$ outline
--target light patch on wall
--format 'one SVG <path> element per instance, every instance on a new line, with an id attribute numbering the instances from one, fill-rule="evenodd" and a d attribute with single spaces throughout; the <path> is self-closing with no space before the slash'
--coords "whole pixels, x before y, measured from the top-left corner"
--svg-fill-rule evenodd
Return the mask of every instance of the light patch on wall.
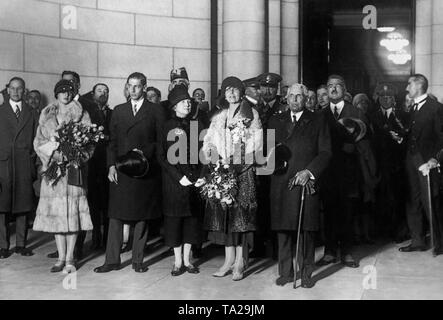
<path id="1" fill-rule="evenodd" d="M 77 30 L 77 10 L 75 6 L 63 6 L 62 12 L 63 16 L 62 25 L 65 30 Z"/>

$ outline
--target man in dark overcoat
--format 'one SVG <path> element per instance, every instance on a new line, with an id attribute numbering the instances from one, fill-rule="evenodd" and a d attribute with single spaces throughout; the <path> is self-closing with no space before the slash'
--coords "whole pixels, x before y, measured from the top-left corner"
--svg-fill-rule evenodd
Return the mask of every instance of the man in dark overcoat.
<path id="1" fill-rule="evenodd" d="M 0 259 L 6 258 L 10 255 L 9 250 L 10 243 L 9 234 L 9 221 L 15 216 L 16 224 L 16 243 L 15 252 L 25 256 L 33 255 L 32 251 L 26 248 L 27 228 L 27 214 L 35 208 L 34 199 L 33 182 L 36 178 L 36 155 L 33 148 L 33 142 L 38 124 L 38 117 L 32 108 L 23 101 L 23 97 L 25 89 L 25 83 L 23 79 L 15 77 L 10 80 L 8 87 L 9 100 L 5 101 L 0 107 Z"/>
<path id="2" fill-rule="evenodd" d="M 134 223 L 134 236 L 132 252 L 132 267 L 137 272 L 147 272 L 147 267 L 143 266 L 143 255 L 148 233 L 148 221 L 161 216 L 161 171 L 160 166 L 156 160 L 156 153 L 160 144 L 161 130 L 165 120 L 165 116 L 162 107 L 158 104 L 149 103 L 143 94 L 147 84 L 146 76 L 137 72 L 128 77 L 127 86 L 130 97 L 129 101 L 114 108 L 110 125 L 110 138 L 108 152 L 108 165 L 109 169 L 108 178 L 110 182 L 109 219 L 110 217 L 105 264 L 93 270 L 99 273 L 120 269 L 120 251 L 122 243 L 123 223 Z M 149 172 L 144 176 L 137 178 L 131 177 L 121 172 L 117 172 L 116 165 L 118 157 L 123 156 L 135 149 L 141 151 L 149 163 Z"/>
<path id="3" fill-rule="evenodd" d="M 443 221 L 439 206 L 438 196 L 439 190 L 439 179 L 437 169 L 437 154 L 443 147 L 443 118 L 443 109 L 442 105 L 427 95 L 428 81 L 426 77 L 420 74 L 416 74 L 409 77 L 407 91 L 410 98 L 414 100 L 414 104 L 411 113 L 410 126 L 408 134 L 402 142 L 406 144 L 406 170 L 408 181 L 408 191 L 406 205 L 407 220 L 412 239 L 410 245 L 398 248 L 402 252 L 410 252 L 427 250 L 425 239 L 426 231 L 424 227 L 424 221 L 432 222 L 431 230 L 433 231 L 434 246 L 433 251 L 434 257 L 443 253 Z M 430 185 L 428 190 L 428 177 Z M 432 211 L 430 207 L 430 201 L 432 205 Z"/>
<path id="4" fill-rule="evenodd" d="M 279 277 L 276 281 L 277 285 L 283 285 L 293 280 L 293 261 L 296 245 L 300 246 L 302 259 L 298 261 L 301 266 L 302 287 L 311 288 L 314 284 L 311 275 L 314 269 L 315 241 L 315 232 L 319 230 L 319 193 L 307 194 L 305 196 L 300 234 L 301 244 L 296 244 L 302 193 L 302 186 L 306 185 L 309 180 L 317 181 L 326 167 L 331 156 L 331 147 L 330 136 L 327 124 L 321 115 L 309 112 L 305 107 L 308 96 L 308 90 L 303 84 L 293 84 L 288 91 L 288 103 L 290 110 L 273 116 L 270 120 L 268 129 L 275 129 L 275 145 L 282 144 L 290 150 L 290 157 L 287 162 L 287 170 L 282 174 L 276 174 L 272 176 L 270 196 L 271 206 L 271 228 L 277 232 L 278 244 Z"/>
<path id="5" fill-rule="evenodd" d="M 347 267 L 356 268 L 360 265 L 352 256 L 353 227 L 354 217 L 358 211 L 363 193 L 364 179 L 360 162 L 360 155 L 355 141 L 349 140 L 349 133 L 339 121 L 341 119 L 350 118 L 367 123 L 367 119 L 360 110 L 344 100 L 346 89 L 345 80 L 339 75 L 331 75 L 327 82 L 330 105 L 319 111 L 327 121 L 331 136 L 332 158 L 321 180 L 321 194 L 325 215 L 325 255 L 317 264 L 321 266 L 336 262 L 339 249 L 342 263 Z"/>
<path id="6" fill-rule="evenodd" d="M 380 175 L 380 181 L 377 188 L 376 207 L 376 218 L 378 234 L 389 237 L 399 243 L 404 241 L 407 237 L 408 231 L 404 204 L 406 199 L 407 185 L 405 166 L 405 161 L 406 151 L 405 144 L 400 144 L 392 137 L 392 133 L 396 134 L 400 137 L 405 137 L 409 120 L 409 114 L 395 107 L 396 102 L 395 98 L 396 92 L 395 87 L 389 84 L 382 84 L 378 86 L 377 95 L 380 108 L 373 113 L 370 117 L 370 121 L 374 131 L 372 144 L 374 148 L 377 164 Z"/>
<path id="7" fill-rule="evenodd" d="M 99 127 L 104 127 L 105 140 L 100 141 L 96 147 L 93 155 L 88 162 L 88 201 L 90 209 L 91 219 L 94 227 L 92 233 L 92 249 L 95 250 L 106 246 L 108 230 L 108 212 L 109 192 L 108 169 L 106 163 L 107 156 L 106 151 L 108 143 L 110 120 L 113 111 L 108 107 L 109 89 L 107 85 L 103 83 L 97 83 L 89 93 L 80 97 L 79 101 L 90 116 L 91 122 Z M 104 229 L 102 235 L 101 227 L 103 224 Z M 77 246 L 81 239 L 77 239 Z"/>

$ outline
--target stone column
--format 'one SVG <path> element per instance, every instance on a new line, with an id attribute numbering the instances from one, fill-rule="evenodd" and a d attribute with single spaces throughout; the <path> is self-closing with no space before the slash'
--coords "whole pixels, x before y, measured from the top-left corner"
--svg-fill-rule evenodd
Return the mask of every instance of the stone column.
<path id="1" fill-rule="evenodd" d="M 439 0 L 433 0 L 432 13 L 432 33 L 431 37 L 432 49 L 431 53 L 432 57 L 431 63 L 432 69 L 432 77 L 430 78 L 431 86 L 430 91 L 438 97 L 439 101 L 443 101 L 443 43 L 442 39 L 443 31 L 443 1 Z"/>
<path id="2" fill-rule="evenodd" d="M 280 74 L 281 70 L 281 33 L 281 0 L 269 0 L 269 63 L 269 72 Z"/>
<path id="3" fill-rule="evenodd" d="M 265 53 L 265 31 L 267 33 L 265 19 L 265 0 L 223 0 L 223 54 L 222 69 L 223 78 L 230 76 L 236 76 L 243 80 L 243 79 L 256 76 L 264 72 L 266 60 Z"/>
<path id="4" fill-rule="evenodd" d="M 299 4 L 298 0 L 281 0 L 281 67 L 282 85 L 291 85 L 299 80 L 298 74 L 299 70 Z"/>
<path id="5" fill-rule="evenodd" d="M 440 40 L 443 33 L 443 1 L 439 0 L 416 0 L 416 7 L 415 62 L 415 72 L 420 73 L 426 76 L 430 83 L 429 92 L 435 94 L 442 102 L 443 94 L 443 67 L 443 42 Z"/>

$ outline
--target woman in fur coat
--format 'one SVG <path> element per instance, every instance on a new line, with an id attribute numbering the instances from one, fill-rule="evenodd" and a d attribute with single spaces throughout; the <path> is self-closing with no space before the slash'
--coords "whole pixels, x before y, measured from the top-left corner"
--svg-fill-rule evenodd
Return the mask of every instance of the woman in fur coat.
<path id="1" fill-rule="evenodd" d="M 215 243 L 225 245 L 225 261 L 223 265 L 213 276 L 222 278 L 232 271 L 234 281 L 242 280 L 246 265 L 243 250 L 252 231 L 256 231 L 256 211 L 257 207 L 256 194 L 256 180 L 254 164 L 254 155 L 262 146 L 262 140 L 261 123 L 257 111 L 242 99 L 245 89 L 241 80 L 235 77 L 228 77 L 222 83 L 221 92 L 225 97 L 227 108 L 222 109 L 212 117 L 210 126 L 204 139 L 203 152 L 209 159 L 213 159 L 213 155 L 226 161 L 233 167 L 236 173 L 237 187 L 238 191 L 232 206 L 227 207 L 219 205 L 213 205 L 207 204 L 205 212 L 204 225 L 209 232 L 209 239 Z M 247 137 L 244 141 L 238 133 L 238 128 L 245 126 L 244 133 Z"/>
<path id="2" fill-rule="evenodd" d="M 82 231 L 93 230 L 86 194 L 86 186 L 68 185 L 68 178 L 66 174 L 55 185 L 51 185 L 46 177 L 42 178 L 40 196 L 33 228 L 37 231 L 54 233 L 59 257 L 55 265 L 51 268 L 51 272 L 58 272 L 63 271 L 67 273 L 75 271 L 75 266 L 73 253 L 78 233 Z M 67 123 L 71 121 L 91 124 L 90 117 L 78 102 L 73 100 L 74 88 L 69 80 L 60 80 L 56 85 L 54 91 L 57 100 L 42 110 L 36 136 L 34 140 L 34 148 L 41 161 L 42 165 L 40 172 L 45 172 L 52 161 L 61 161 L 62 154 L 57 150 L 59 143 L 52 140 L 56 135 L 56 128 L 63 122 Z M 88 150 L 88 157 L 92 156 L 93 150 Z"/>

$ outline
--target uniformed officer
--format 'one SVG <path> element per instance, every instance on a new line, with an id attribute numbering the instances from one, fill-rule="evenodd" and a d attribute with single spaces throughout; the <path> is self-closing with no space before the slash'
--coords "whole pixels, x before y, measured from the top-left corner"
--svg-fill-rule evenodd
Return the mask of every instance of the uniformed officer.
<path id="1" fill-rule="evenodd" d="M 397 143 L 391 135 L 391 131 L 399 136 L 404 137 L 406 133 L 406 127 L 409 117 L 407 113 L 400 109 L 395 108 L 396 104 L 396 88 L 389 84 L 381 84 L 376 87 L 378 102 L 380 108 L 371 115 L 370 119 L 374 131 L 373 140 L 373 146 L 380 175 L 380 182 L 377 189 L 376 205 L 377 209 L 376 221 L 378 230 L 398 243 L 403 242 L 407 237 L 408 232 L 404 207 L 407 181 L 405 180 L 406 174 L 404 164 L 404 160 L 406 156 L 406 145 Z"/>
<path id="2" fill-rule="evenodd" d="M 282 77 L 275 73 L 263 73 L 257 77 L 258 82 L 259 80 L 261 94 L 264 101 L 264 106 L 261 117 L 263 128 L 265 129 L 269 120 L 272 115 L 285 112 L 289 108 L 281 102 L 281 97 L 277 95 L 279 83 L 282 81 Z"/>

